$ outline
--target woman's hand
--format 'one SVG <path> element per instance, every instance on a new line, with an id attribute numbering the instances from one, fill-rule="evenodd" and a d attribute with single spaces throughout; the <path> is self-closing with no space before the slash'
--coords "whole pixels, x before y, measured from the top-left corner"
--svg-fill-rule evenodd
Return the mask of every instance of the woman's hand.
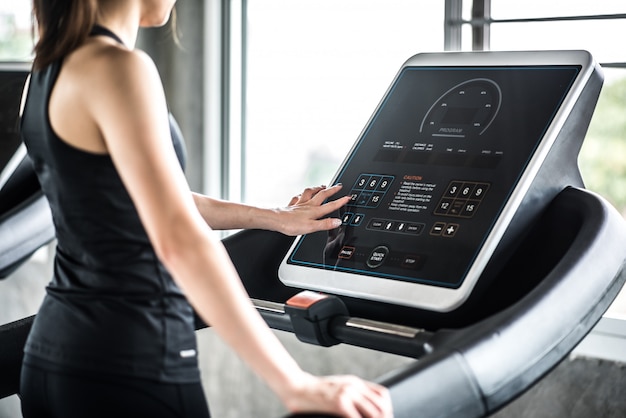
<path id="1" fill-rule="evenodd" d="M 350 201 L 350 196 L 346 196 L 324 203 L 328 199 L 340 191 L 343 185 L 339 184 L 328 188 L 323 186 L 307 188 L 300 194 L 293 197 L 286 208 L 277 209 L 277 213 L 280 220 L 278 230 L 287 235 L 297 235 L 309 233 L 321 230 L 329 230 L 341 226 L 341 219 L 331 217 L 325 218 L 324 217 L 338 210 Z"/>
<path id="2" fill-rule="evenodd" d="M 388 390 L 380 385 L 362 380 L 354 376 L 338 376 L 320 377 L 304 374 L 304 377 L 292 391 L 282 395 L 283 402 L 291 413 L 322 413 L 335 415 L 348 418 L 391 418 L 393 414 L 392 406 Z"/>
<path id="3" fill-rule="evenodd" d="M 206 223 L 213 229 L 221 230 L 228 229 L 263 229 L 277 231 L 287 235 L 299 235 L 322 230 L 329 230 L 341 226 L 341 220 L 335 217 L 325 217 L 338 210 L 350 201 L 350 196 L 341 197 L 335 200 L 323 203 L 342 189 L 340 184 L 332 187 L 320 186 L 305 189 L 301 194 L 294 196 L 286 207 L 275 209 L 261 208 L 249 205 L 211 198 L 197 193 L 192 193 L 196 206 Z"/>

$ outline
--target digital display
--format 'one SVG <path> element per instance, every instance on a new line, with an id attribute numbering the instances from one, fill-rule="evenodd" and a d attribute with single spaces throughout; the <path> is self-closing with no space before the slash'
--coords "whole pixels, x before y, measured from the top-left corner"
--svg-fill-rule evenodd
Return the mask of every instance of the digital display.
<path id="1" fill-rule="evenodd" d="M 461 284 L 581 69 L 578 65 L 490 67 L 405 67 L 399 74 L 334 179 L 334 183 L 342 183 L 351 200 L 337 215 L 344 224 L 335 230 L 310 234 L 299 238 L 286 259 L 288 265 L 335 271 L 456 289 Z"/>
<path id="2" fill-rule="evenodd" d="M 474 122 L 475 116 L 478 111 L 478 108 L 461 108 L 448 106 L 445 110 L 443 118 L 441 119 L 441 123 L 449 125 L 452 124 L 463 124 L 467 125 Z"/>

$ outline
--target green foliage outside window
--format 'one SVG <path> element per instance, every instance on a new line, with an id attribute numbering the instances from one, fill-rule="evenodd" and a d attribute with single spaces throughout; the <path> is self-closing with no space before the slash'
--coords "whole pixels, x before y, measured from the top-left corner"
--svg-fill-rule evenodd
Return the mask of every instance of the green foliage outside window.
<path id="1" fill-rule="evenodd" d="M 579 158 L 579 163 L 586 187 L 598 193 L 608 199 L 622 214 L 626 216 L 626 78 L 604 85 Z"/>

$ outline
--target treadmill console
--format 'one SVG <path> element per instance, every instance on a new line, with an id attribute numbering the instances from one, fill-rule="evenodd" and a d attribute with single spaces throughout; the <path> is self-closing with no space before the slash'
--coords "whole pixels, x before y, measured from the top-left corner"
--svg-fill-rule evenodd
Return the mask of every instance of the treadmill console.
<path id="1" fill-rule="evenodd" d="M 588 82 L 599 70 L 590 55 L 582 51 L 543 52 L 418 54 L 404 64 L 335 176 L 332 184 L 341 183 L 353 199 L 338 215 L 344 224 L 335 230 L 304 235 L 297 239 L 280 266 L 279 277 L 287 285 L 443 312 L 455 309 L 467 299 L 530 190 L 538 183 L 546 157 L 557 141 L 570 141 L 572 135 L 580 137 L 570 146 L 580 147 L 585 131 L 561 135 L 573 107 L 579 101 Z M 575 159 L 568 163 L 578 172 Z"/>

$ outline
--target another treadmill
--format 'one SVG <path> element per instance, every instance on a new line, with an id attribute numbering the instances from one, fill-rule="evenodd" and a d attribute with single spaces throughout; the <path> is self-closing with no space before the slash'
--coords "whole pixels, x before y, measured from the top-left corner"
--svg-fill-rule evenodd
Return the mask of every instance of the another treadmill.
<path id="1" fill-rule="evenodd" d="M 269 231 L 245 230 L 222 240 L 258 310 L 272 328 L 292 332 L 303 342 L 325 346 L 344 343 L 415 358 L 413 362 L 378 379 L 390 389 L 396 417 L 483 417 L 498 410 L 531 387 L 562 360 L 596 324 L 623 286 L 626 251 L 626 221 L 601 197 L 584 189 L 577 165 L 577 157 L 604 79 L 592 56 L 582 51 L 417 54 L 404 64 L 334 178 L 354 199 L 336 215 L 345 221 L 339 229 L 293 238 Z M 32 251 L 51 240 L 49 212 L 28 179 L 32 176 L 23 157 L 11 157 L 0 178 L 0 204 L 8 208 L 0 212 L 0 273 L 16 269 Z M 33 317 L 0 326 L 0 398 L 17 393 L 23 344 Z M 43 233 L 29 233 L 33 226 Z"/>

